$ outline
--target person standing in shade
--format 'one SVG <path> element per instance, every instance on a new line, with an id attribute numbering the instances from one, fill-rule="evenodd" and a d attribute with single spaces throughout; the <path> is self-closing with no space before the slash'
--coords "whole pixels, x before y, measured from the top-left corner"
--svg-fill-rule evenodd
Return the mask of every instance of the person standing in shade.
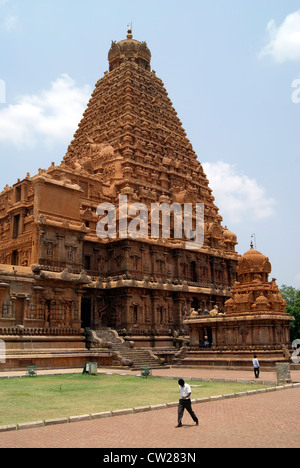
<path id="1" fill-rule="evenodd" d="M 190 385 L 186 384 L 183 379 L 179 379 L 178 382 L 179 386 L 180 398 L 178 408 L 178 424 L 176 428 L 182 427 L 182 419 L 184 412 L 185 408 L 188 411 L 196 425 L 198 426 L 198 419 L 193 410 L 192 409 L 190 397 L 191 393 L 191 389 Z"/>
<path id="2" fill-rule="evenodd" d="M 253 364 L 255 378 L 259 378 L 260 370 L 260 365 L 256 355 L 254 355 Z"/>

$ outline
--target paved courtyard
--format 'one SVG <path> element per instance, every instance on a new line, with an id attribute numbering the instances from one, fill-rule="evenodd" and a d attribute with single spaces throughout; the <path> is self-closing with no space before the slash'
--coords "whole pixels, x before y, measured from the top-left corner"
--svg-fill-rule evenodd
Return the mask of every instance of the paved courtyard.
<path id="1" fill-rule="evenodd" d="M 143 448 L 231 448 L 254 448 L 258 447 L 273 448 L 300 448 L 300 434 L 298 427 L 300 416 L 300 387 L 213 401 L 192 406 L 199 419 L 199 427 L 195 426 L 189 415 L 185 412 L 182 428 L 176 429 L 177 408 L 173 407 L 159 410 L 92 420 L 0 433 L 0 448 Z M 237 379 L 252 379 L 252 373 L 248 371 L 223 371 L 203 369 L 182 369 L 175 368 L 152 372 L 156 375 L 169 376 L 181 376 L 187 380 L 191 377 L 201 377 Z M 263 374 L 261 380 L 276 380 L 275 372 Z M 300 382 L 300 371 L 293 371 L 292 380 Z M 121 373 L 120 369 L 113 372 Z M 100 369 L 99 371 L 112 371 Z"/>

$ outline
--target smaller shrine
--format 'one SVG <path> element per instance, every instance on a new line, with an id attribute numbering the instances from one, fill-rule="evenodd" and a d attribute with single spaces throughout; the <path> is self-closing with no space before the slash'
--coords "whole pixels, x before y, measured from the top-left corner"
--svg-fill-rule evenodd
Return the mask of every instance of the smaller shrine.
<path id="1" fill-rule="evenodd" d="M 261 365 L 265 367 L 274 367 L 276 363 L 290 361 L 290 324 L 294 319 L 285 310 L 286 303 L 281 295 L 275 279 L 269 280 L 271 265 L 269 259 L 254 249 L 252 242 L 250 250 L 240 257 L 237 270 L 238 278 L 231 290 L 231 298 L 226 301 L 224 311 L 220 311 L 216 305 L 211 311 L 197 311 L 192 308 L 184 323 L 190 328 L 190 345 L 185 355 L 179 363 L 186 365 L 207 365 L 233 367 L 244 367 L 251 366 L 254 353 L 258 355 Z"/>

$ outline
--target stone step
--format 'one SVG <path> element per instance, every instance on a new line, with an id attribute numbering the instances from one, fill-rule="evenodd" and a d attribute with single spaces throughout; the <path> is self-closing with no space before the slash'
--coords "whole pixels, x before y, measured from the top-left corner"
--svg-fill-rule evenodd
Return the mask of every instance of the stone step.
<path id="1" fill-rule="evenodd" d="M 119 353 L 123 358 L 128 360 L 132 362 L 132 369 L 138 369 L 144 366 L 148 366 L 153 368 L 157 368 L 161 367 L 160 361 L 156 359 L 151 355 L 149 351 L 144 349 L 130 348 L 129 344 L 123 341 L 120 337 L 116 336 L 116 333 L 109 329 L 105 328 L 96 330 L 96 333 L 99 338 L 110 343 L 111 343 L 111 350 Z"/>

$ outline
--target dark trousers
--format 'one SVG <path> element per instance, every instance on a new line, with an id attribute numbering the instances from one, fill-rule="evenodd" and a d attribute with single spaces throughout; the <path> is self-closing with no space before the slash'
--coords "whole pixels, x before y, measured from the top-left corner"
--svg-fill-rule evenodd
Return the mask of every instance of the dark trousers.
<path id="1" fill-rule="evenodd" d="M 197 417 L 192 409 L 191 405 L 191 401 L 190 399 L 184 400 L 180 399 L 179 401 L 178 410 L 178 424 L 181 424 L 185 408 L 188 411 L 192 418 L 194 422 L 198 423 L 198 419 Z"/>
<path id="2" fill-rule="evenodd" d="M 258 367 L 259 368 L 254 368 L 255 379 L 256 378 L 258 378 L 260 373 L 260 368 Z"/>

